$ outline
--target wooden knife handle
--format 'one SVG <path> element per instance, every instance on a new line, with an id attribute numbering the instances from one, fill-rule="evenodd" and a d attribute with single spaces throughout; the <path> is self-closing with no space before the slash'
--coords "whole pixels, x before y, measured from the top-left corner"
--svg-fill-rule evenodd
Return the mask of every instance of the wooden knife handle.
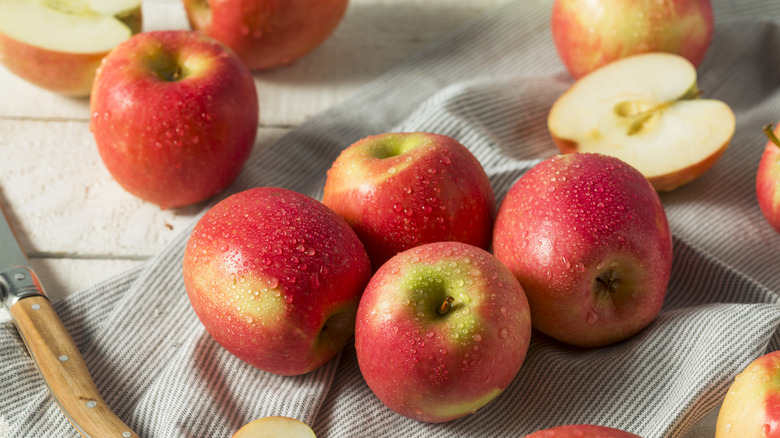
<path id="1" fill-rule="evenodd" d="M 45 296 L 31 296 L 17 301 L 9 309 L 17 328 L 46 383 L 53 397 L 71 423 L 82 436 L 90 438 L 116 438 L 139 437 L 127 425 L 118 418 L 102 399 L 91 377 L 81 354 L 48 300 Z"/>

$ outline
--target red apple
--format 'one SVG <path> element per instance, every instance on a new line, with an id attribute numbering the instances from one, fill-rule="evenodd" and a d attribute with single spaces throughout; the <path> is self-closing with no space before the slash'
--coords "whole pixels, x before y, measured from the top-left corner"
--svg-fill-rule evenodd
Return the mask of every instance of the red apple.
<path id="1" fill-rule="evenodd" d="M 467 148 L 452 138 L 437 134 L 417 132 L 413 133 L 388 133 L 367 137 L 346 148 L 334 162 L 328 172 L 322 201 L 347 220 L 364 243 L 375 270 L 395 254 L 418 245 L 440 241 L 457 241 L 477 246 L 485 249 L 489 248 L 494 217 L 495 201 L 491 185 L 480 163 Z"/>
<path id="2" fill-rule="evenodd" d="M 457 242 L 438 242 L 412 248 L 393 257 L 375 273 L 365 291 L 358 310 L 355 334 L 355 344 L 359 367 L 369 387 L 387 407 L 403 415 L 426 422 L 445 422 L 474 412 L 498 396 L 514 378 L 523 363 L 530 342 L 531 324 L 527 300 L 520 285 L 508 270 L 491 254 L 477 247 Z"/>
<path id="3" fill-rule="evenodd" d="M 657 193 L 646 179 L 635 169 L 616 158 L 598 154 L 579 153 L 555 156 L 541 162 L 521 177 L 508 192 L 498 212 L 493 241 L 494 254 L 515 274 L 527 295 L 535 328 L 551 337 L 576 346 L 595 347 L 617 342 L 635 334 L 651 323 L 661 309 L 670 275 L 672 259 L 672 240 L 665 212 Z"/>
<path id="4" fill-rule="evenodd" d="M 116 181 L 127 191 L 140 198 L 166 208 L 184 206 L 206 200 L 219 193 L 236 178 L 250 153 L 256 136 L 259 110 L 253 77 L 240 60 L 219 42 L 195 32 L 185 31 L 159 31 L 138 34 L 121 44 L 104 59 L 97 73 L 91 97 L 91 126 L 102 160 Z"/>
<path id="5" fill-rule="evenodd" d="M 212 337 L 235 356 L 256 367 L 279 375 L 300 375 L 316 369 L 340 351 L 353 335 L 357 308 L 361 294 L 371 275 L 370 262 L 360 241 L 345 221 L 321 203 L 307 196 L 286 189 L 263 187 L 234 194 L 215 205 L 197 223 L 188 241 L 183 260 L 184 283 L 194 311 Z"/>
<path id="6" fill-rule="evenodd" d="M 715 438 L 744 437 L 751 437 L 774 438 L 780 437 L 780 351 L 775 351 L 766 354 L 749 364 L 736 378 L 724 399 L 717 418 Z"/>
<path id="7" fill-rule="evenodd" d="M 776 231 L 780 233 L 780 139 L 777 138 L 780 133 L 780 124 L 773 133 L 771 125 L 764 128 L 764 132 L 769 138 L 760 161 L 756 177 L 756 192 L 758 203 L 763 214 L 766 219 Z"/>
<path id="8" fill-rule="evenodd" d="M 231 47 L 251 70 L 268 69 L 286 65 L 312 51 L 328 38 L 340 22 L 348 5 L 348 0 L 183 0 L 189 21 L 193 29 L 199 30 Z"/>
<path id="9" fill-rule="evenodd" d="M 603 426 L 580 424 L 575 425 L 566 425 L 535 432 L 525 437 L 526 438 L 618 438 L 642 438 L 637 435 L 618 429 Z"/>
<path id="10" fill-rule="evenodd" d="M 551 27 L 555 45 L 562 60 L 573 78 L 579 78 L 608 63 L 630 55 L 652 52 L 667 52 L 681 55 L 697 66 L 702 62 L 710 45 L 714 27 L 714 19 L 710 0 L 556 0 L 553 5 Z"/>
<path id="11" fill-rule="evenodd" d="M 64 0 L 50 1 L 28 0 L 0 0 L 0 61 L 14 74 L 40 87 L 66 95 L 85 96 L 89 94 L 96 71 L 103 57 L 116 46 L 141 30 L 141 0 Z"/>

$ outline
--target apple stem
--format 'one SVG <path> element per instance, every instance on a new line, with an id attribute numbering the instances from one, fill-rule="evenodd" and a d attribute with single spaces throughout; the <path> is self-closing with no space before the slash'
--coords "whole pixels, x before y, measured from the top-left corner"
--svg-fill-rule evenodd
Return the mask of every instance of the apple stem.
<path id="1" fill-rule="evenodd" d="M 440 316 L 444 316 L 448 313 L 452 306 L 452 302 L 454 301 L 454 297 L 451 296 L 447 296 L 443 303 L 441 305 L 437 310 L 437 314 Z"/>
<path id="2" fill-rule="evenodd" d="M 763 131 L 769 140 L 776 145 L 780 147 L 780 141 L 773 131 L 773 127 L 772 124 L 769 124 L 763 127 Z"/>

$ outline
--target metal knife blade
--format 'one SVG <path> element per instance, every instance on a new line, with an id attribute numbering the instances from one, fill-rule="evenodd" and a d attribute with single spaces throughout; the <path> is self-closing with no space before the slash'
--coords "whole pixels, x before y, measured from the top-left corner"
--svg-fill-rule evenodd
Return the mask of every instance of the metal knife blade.
<path id="1" fill-rule="evenodd" d="M 8 221 L 4 210 L 0 204 L 0 301 L 9 312 L 18 331 L 56 403 L 77 431 L 85 438 L 112 437 L 139 437 L 126 424 L 119 419 L 103 400 L 78 349 L 51 305 L 38 279 L 18 241 Z"/>

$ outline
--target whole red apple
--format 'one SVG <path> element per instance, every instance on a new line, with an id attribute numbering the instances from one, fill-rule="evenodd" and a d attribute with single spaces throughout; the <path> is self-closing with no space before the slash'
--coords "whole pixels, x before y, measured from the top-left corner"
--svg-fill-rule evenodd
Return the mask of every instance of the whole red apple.
<path id="1" fill-rule="evenodd" d="M 555 0 L 552 12 L 551 28 L 555 45 L 562 60 L 573 78 L 579 78 L 605 64 L 630 55 L 652 52 L 668 52 L 681 55 L 697 66 L 702 62 L 710 45 L 714 27 L 714 19 L 710 0 Z"/>
<path id="2" fill-rule="evenodd" d="M 105 58 L 97 72 L 91 95 L 91 126 L 102 160 L 116 181 L 127 191 L 140 198 L 166 208 L 184 206 L 206 200 L 219 193 L 236 178 L 250 153 L 256 136 L 259 110 L 253 77 L 240 60 L 219 42 L 195 32 L 185 31 L 159 31 L 138 34 L 121 44 Z"/>
<path id="3" fill-rule="evenodd" d="M 474 412 L 498 396 L 514 378 L 524 361 L 530 340 L 531 326 L 528 304 L 522 288 L 506 267 L 485 250 L 460 242 L 438 242 L 412 248 L 393 257 L 376 272 L 367 286 L 358 309 L 355 336 L 355 345 L 360 369 L 369 387 L 387 407 L 403 415 L 426 422 L 445 422 Z"/>
<path id="4" fill-rule="evenodd" d="M 340 22 L 348 5 L 348 0 L 183 0 L 190 24 L 193 28 L 221 41 L 233 49 L 251 70 L 268 69 L 286 65 L 312 51 L 328 38 Z"/>
<path id="5" fill-rule="evenodd" d="M 780 351 L 774 351 L 766 354 L 752 362 L 737 376 L 724 399 L 719 412 L 716 425 L 716 438 L 749 437 L 775 438 L 780 437 Z"/>
<path id="6" fill-rule="evenodd" d="M 618 438 L 642 438 L 637 435 L 618 429 L 602 426 L 581 424 L 575 425 L 566 425 L 535 432 L 525 437 L 526 438 Z"/>
<path id="7" fill-rule="evenodd" d="M 773 133 L 771 125 L 764 128 L 764 132 L 769 138 L 760 161 L 756 177 L 756 193 L 759 206 L 764 216 L 776 231 L 780 233 L 780 139 L 776 136 L 780 135 L 780 124 Z"/>
<path id="8" fill-rule="evenodd" d="M 440 241 L 459 241 L 485 249 L 489 248 L 495 212 L 495 198 L 490 182 L 480 163 L 466 147 L 451 137 L 431 133 L 418 132 L 414 133 L 388 133 L 366 137 L 346 148 L 334 162 L 328 171 L 322 201 L 347 220 L 364 243 L 375 270 L 395 254 L 418 245 Z"/>
<path id="9" fill-rule="evenodd" d="M 672 240 L 665 212 L 657 193 L 646 178 L 635 169 L 616 158 L 600 154 L 579 153 L 554 156 L 539 163 L 520 178 L 508 192 L 498 211 L 493 240 L 493 253 L 515 274 L 527 295 L 535 328 L 551 337 L 576 346 L 595 347 L 617 342 L 635 334 L 651 323 L 661 309 L 670 275 L 672 259 Z"/>
<path id="10" fill-rule="evenodd" d="M 307 196 L 286 189 L 261 187 L 234 194 L 215 205 L 197 223 L 188 241 L 183 260 L 184 283 L 194 311 L 212 337 L 235 356 L 256 367 L 276 374 L 295 375 L 307 373 L 322 365 L 340 351 L 353 335 L 357 308 L 361 294 L 371 275 L 370 262 L 360 241 L 345 221 L 321 203 Z"/>
<path id="11" fill-rule="evenodd" d="M 85 96 L 89 94 L 96 71 L 103 57 L 119 44 L 141 30 L 141 0 L 101 0 L 95 1 L 73 0 L 41 1 L 35 0 L 0 1 L 0 60 L 11 72 L 37 86 L 66 95 Z"/>

